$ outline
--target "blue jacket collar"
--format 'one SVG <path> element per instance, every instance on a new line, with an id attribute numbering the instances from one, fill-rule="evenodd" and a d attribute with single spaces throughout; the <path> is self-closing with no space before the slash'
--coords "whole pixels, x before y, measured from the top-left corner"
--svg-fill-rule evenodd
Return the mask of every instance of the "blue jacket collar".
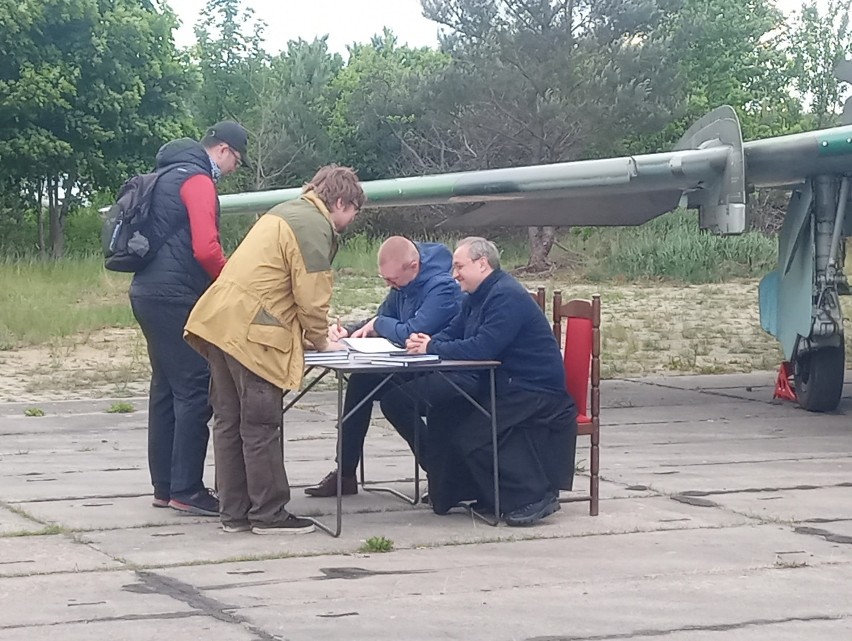
<path id="1" fill-rule="evenodd" d="M 496 269 L 487 277 L 483 281 L 475 291 L 469 294 L 471 303 L 478 304 L 482 302 L 496 283 L 504 276 L 504 272 L 500 269 Z"/>

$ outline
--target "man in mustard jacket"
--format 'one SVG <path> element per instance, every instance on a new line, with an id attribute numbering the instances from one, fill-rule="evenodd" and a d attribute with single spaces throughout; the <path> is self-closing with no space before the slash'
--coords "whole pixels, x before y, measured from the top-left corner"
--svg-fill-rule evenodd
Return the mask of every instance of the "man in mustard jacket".
<path id="1" fill-rule="evenodd" d="M 303 190 L 301 198 L 275 206 L 255 223 L 213 284 L 193 308 L 185 328 L 185 339 L 209 361 L 211 373 L 210 399 L 214 412 L 213 438 L 221 523 L 226 532 L 252 531 L 257 534 L 311 532 L 314 528 L 312 521 L 291 515 L 285 508 L 290 499 L 290 489 L 284 467 L 280 437 L 281 432 L 283 389 L 295 389 L 301 385 L 304 365 L 303 339 L 322 352 L 344 347 L 327 340 L 329 302 L 332 292 L 332 261 L 337 248 L 337 234 L 350 224 L 366 199 L 353 169 L 331 165 L 321 168 Z"/>

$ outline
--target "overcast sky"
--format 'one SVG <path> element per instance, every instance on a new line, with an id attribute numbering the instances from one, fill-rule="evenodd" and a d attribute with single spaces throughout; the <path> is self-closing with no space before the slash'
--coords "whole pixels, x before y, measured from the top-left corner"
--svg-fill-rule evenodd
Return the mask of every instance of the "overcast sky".
<path id="1" fill-rule="evenodd" d="M 277 52 L 283 49 L 288 41 L 300 38 L 308 41 L 328 33 L 330 50 L 345 54 L 347 44 L 367 41 L 385 26 L 390 27 L 403 43 L 413 46 L 433 46 L 437 44 L 438 25 L 422 17 L 420 0 L 244 0 L 243 4 L 254 9 L 256 16 L 267 23 L 266 46 L 269 51 Z M 207 0 L 167 0 L 183 23 L 176 36 L 178 46 L 187 46 L 194 42 L 193 28 Z M 801 7 L 801 0 L 777 0 L 776 4 L 783 12 L 788 13 Z M 827 5 L 828 0 L 818 0 L 821 6 Z"/>
<path id="2" fill-rule="evenodd" d="M 384 26 L 390 27 L 403 43 L 413 46 L 433 46 L 437 44 L 438 25 L 421 16 L 420 0 L 244 0 L 243 5 L 253 8 L 256 16 L 267 23 L 266 36 L 266 49 L 275 53 L 285 48 L 288 41 L 300 38 L 307 41 L 328 34 L 329 49 L 345 55 L 346 45 L 356 42 L 366 42 L 374 35 L 381 32 Z M 178 46 L 187 46 L 194 42 L 193 28 L 207 0 L 167 0 L 183 24 L 175 36 Z"/>

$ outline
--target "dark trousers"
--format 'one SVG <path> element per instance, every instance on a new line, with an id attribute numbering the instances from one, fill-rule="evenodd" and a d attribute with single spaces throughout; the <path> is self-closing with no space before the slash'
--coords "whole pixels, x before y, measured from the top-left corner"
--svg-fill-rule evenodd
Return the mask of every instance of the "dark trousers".
<path id="1" fill-rule="evenodd" d="M 152 374 L 149 398 L 148 441 L 148 461 L 153 486 L 157 495 L 163 497 L 186 497 L 204 488 L 203 471 L 209 436 L 208 422 L 212 414 L 208 399 L 209 373 L 206 361 L 183 340 L 183 328 L 193 305 L 167 299 L 131 297 L 132 309 L 146 339 Z"/>
<path id="2" fill-rule="evenodd" d="M 454 424 L 470 407 L 469 402 L 444 378 L 437 374 L 427 374 L 396 386 L 383 395 L 380 406 L 385 417 L 409 444 L 413 452 L 415 428 L 420 435 L 419 451 L 420 455 L 420 464 L 429 476 L 430 497 L 432 496 L 433 476 L 434 470 L 436 480 L 442 477 L 443 466 L 453 464 L 442 457 L 433 455 L 435 438 L 431 432 L 435 425 L 439 430 L 441 426 Z M 476 386 L 475 378 L 455 377 L 452 379 L 468 393 L 472 393 Z"/>
<path id="3" fill-rule="evenodd" d="M 214 412 L 213 435 L 217 484 L 220 506 L 220 515 L 223 523 L 249 520 L 252 524 L 271 524 L 287 518 L 286 504 L 290 501 L 290 488 L 284 466 L 281 438 L 283 399 L 282 390 L 249 370 L 217 347 L 209 345 L 207 356 L 211 372 L 210 396 Z"/>
<path id="4" fill-rule="evenodd" d="M 516 389 L 512 390 L 499 390 L 497 398 L 497 433 L 501 511 L 507 513 L 542 499 L 549 493 L 558 494 L 560 489 L 570 489 L 573 481 L 576 439 L 576 412 L 573 402 L 567 394 Z M 445 429 L 442 434 L 446 438 L 437 449 L 458 457 L 464 464 L 460 485 L 472 480 L 474 484 L 461 494 L 474 492 L 477 500 L 493 506 L 493 444 L 490 418 L 474 410 L 454 429 Z M 454 497 L 450 495 L 447 500 L 464 500 L 467 496 Z M 457 486 L 451 473 L 450 487 Z"/>
<path id="5" fill-rule="evenodd" d="M 354 476 L 361 458 L 366 435 L 369 429 L 374 401 L 378 401 L 398 386 L 411 378 L 403 374 L 397 374 L 383 385 L 378 391 L 343 423 L 342 440 L 342 460 L 339 462 L 343 476 Z M 387 376 L 382 374 L 356 374 L 350 376 L 347 385 L 344 402 L 344 415 L 346 415 L 372 392 L 382 381 Z M 413 451 L 413 432 L 409 434 L 402 431 L 400 433 L 406 440 Z"/>
<path id="6" fill-rule="evenodd" d="M 412 430 L 414 421 L 420 421 L 420 427 L 426 434 L 423 462 L 428 474 L 430 499 L 435 513 L 443 514 L 462 501 L 478 501 L 483 506 L 493 506 L 493 453 L 491 420 L 474 407 L 437 374 L 431 374 L 385 395 L 381 405 L 386 417 L 395 427 Z M 497 390 L 497 426 L 501 511 L 506 513 L 542 499 L 548 493 L 570 488 L 573 475 L 576 438 L 576 421 L 573 401 L 567 395 L 508 388 Z M 425 411 L 417 411 L 411 398 L 418 393 L 425 401 Z M 485 409 L 490 409 L 490 403 L 481 391 L 474 395 Z M 426 413 L 428 427 L 418 415 Z"/>

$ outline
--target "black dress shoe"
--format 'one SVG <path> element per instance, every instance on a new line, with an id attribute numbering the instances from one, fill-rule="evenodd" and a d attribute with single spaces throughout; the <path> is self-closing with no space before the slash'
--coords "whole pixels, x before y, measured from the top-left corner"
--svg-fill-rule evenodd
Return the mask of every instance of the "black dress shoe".
<path id="1" fill-rule="evenodd" d="M 333 470 L 320 481 L 317 485 L 305 488 L 305 492 L 308 496 L 315 497 L 333 497 L 337 496 L 337 470 Z M 342 495 L 353 495 L 358 493 L 357 479 L 355 475 L 342 477 Z"/>

